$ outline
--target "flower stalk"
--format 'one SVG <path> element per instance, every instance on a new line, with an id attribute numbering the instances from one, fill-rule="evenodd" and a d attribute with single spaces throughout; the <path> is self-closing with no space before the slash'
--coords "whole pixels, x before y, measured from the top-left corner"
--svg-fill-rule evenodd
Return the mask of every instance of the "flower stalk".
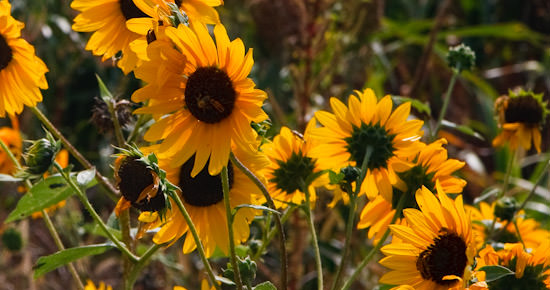
<path id="1" fill-rule="evenodd" d="M 110 232 L 106 225 L 90 203 L 85 194 L 82 190 L 74 181 L 63 169 L 57 162 L 54 162 L 54 165 L 61 175 L 73 189 L 77 194 L 86 209 L 105 234 L 115 245 L 119 250 L 123 253 L 133 262 L 139 261 L 139 257 L 135 256 L 127 247 Z"/>
<path id="2" fill-rule="evenodd" d="M 323 277 L 322 264 L 318 240 L 314 224 L 313 215 L 311 208 L 311 202 L 309 188 L 307 184 L 303 183 L 303 191 L 305 195 L 306 200 L 302 207 L 305 213 L 307 218 L 307 222 L 310 230 L 312 239 L 312 243 L 314 250 L 316 266 L 317 276 L 317 285 L 319 290 L 324 290 L 323 281 Z"/>
<path id="3" fill-rule="evenodd" d="M 281 266 L 281 279 L 280 286 L 281 290 L 287 290 L 287 255 L 285 243 L 285 237 L 281 219 L 280 215 L 274 214 L 276 228 L 279 233 L 280 252 Z M 276 210 L 275 205 L 265 185 L 253 174 L 245 165 L 241 163 L 235 155 L 231 151 L 230 156 L 230 161 L 246 175 L 249 179 L 253 181 L 256 186 L 260 189 L 267 202 L 268 206 L 272 209 Z"/>
<path id="4" fill-rule="evenodd" d="M 234 281 L 236 285 L 236 289 L 242 289 L 243 284 L 241 279 L 240 270 L 238 266 L 236 253 L 235 246 L 233 226 L 233 215 L 230 202 L 229 190 L 229 181 L 227 165 L 222 168 L 221 175 L 222 185 L 224 201 L 227 222 L 228 232 L 229 246 L 230 256 L 230 260 L 234 273 Z"/>
<path id="5" fill-rule="evenodd" d="M 390 233 L 390 228 L 388 227 L 379 241 L 369 252 L 357 267 L 341 289 L 346 290 L 350 288 L 352 283 L 357 277 L 362 270 L 370 261 L 374 256 L 380 249 L 388 237 Z M 406 200 L 406 196 L 404 193 L 399 200 L 398 204 L 395 210 L 396 210 L 390 224 L 394 224 L 400 216 L 404 206 Z"/>
<path id="6" fill-rule="evenodd" d="M 205 253 L 204 248 L 201 241 L 195 226 L 179 195 L 177 193 L 170 196 L 175 201 L 178 208 L 182 214 L 187 224 L 195 242 L 199 255 L 207 273 L 210 281 L 210 285 L 214 286 L 216 290 L 221 290 L 220 285 L 216 281 L 214 273 Z"/>

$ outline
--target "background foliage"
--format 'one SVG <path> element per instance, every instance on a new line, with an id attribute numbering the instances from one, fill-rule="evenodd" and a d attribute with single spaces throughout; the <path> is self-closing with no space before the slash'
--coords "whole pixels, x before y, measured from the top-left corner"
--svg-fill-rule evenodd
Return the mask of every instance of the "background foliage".
<path id="1" fill-rule="evenodd" d="M 492 148 L 491 141 L 498 133 L 493 111 L 493 101 L 499 96 L 519 86 L 545 95 L 545 101 L 550 94 L 550 2 L 543 0 L 457 0 L 453 1 L 357 0 L 229 0 L 218 10 L 231 38 L 241 37 L 247 47 L 254 47 L 255 66 L 252 73 L 258 87 L 268 92 L 269 98 L 264 108 L 270 115 L 275 133 L 282 124 L 302 130 L 315 109 L 327 109 L 329 97 L 334 96 L 344 99 L 352 90 L 372 87 L 378 95 L 388 94 L 412 97 L 428 107 L 417 106 L 416 116 L 437 118 L 442 99 L 452 74 L 445 61 L 447 47 L 463 42 L 476 52 L 476 69 L 462 74 L 454 91 L 447 119 L 470 129 L 446 129 L 442 134 L 449 139 L 449 156 L 466 161 L 468 165 L 461 173 L 468 183 L 464 193 L 466 199 L 471 201 L 487 192 L 505 170 L 509 152 Z M 40 1 L 12 1 L 14 17 L 25 23 L 24 36 L 33 45 L 50 70 L 47 76 L 50 89 L 43 92 L 44 98 L 41 109 L 100 170 L 110 176 L 113 150 L 109 144 L 112 136 L 100 134 L 90 121 L 94 97 L 99 95 L 95 74 L 99 75 L 116 95 L 127 99 L 141 84 L 131 75 L 125 75 L 109 61 L 103 62 L 84 49 L 88 35 L 71 31 L 72 18 L 77 13 L 70 8 L 68 0 L 44 0 Z M 30 220 L 26 226 L 32 229 L 24 239 L 27 243 L 20 253 L 8 253 L 0 247 L 0 289 L 23 289 L 32 284 L 39 289 L 62 289 L 71 278 L 64 267 L 49 273 L 33 282 L 18 278 L 27 277 L 33 263 L 38 257 L 54 252 L 56 248 L 40 220 Z M 180 247 L 172 247 L 153 262 L 138 281 L 136 289 L 167 289 L 175 284 L 192 286 L 196 279 L 198 257 L 181 255 Z M 55 214 L 54 220 L 62 228 L 63 238 L 68 247 L 90 242 L 90 219 L 75 200 L 68 199 L 69 205 Z M 327 270 L 336 265 L 341 245 L 336 240 L 342 236 L 346 208 L 342 207 L 339 211 L 321 211 L 316 216 L 321 223 L 320 236 Z M 121 268 L 113 250 L 79 263 L 93 263 L 94 272 L 89 274 L 95 281 L 103 280 L 117 288 Z M 2 184 L 0 220 L 5 219 L 19 197 L 16 189 Z M 20 117 L 21 127 L 28 140 L 40 136 L 43 130 L 28 111 Z M 95 188 L 88 193 L 106 220 L 115 205 Z M 294 247 L 294 257 L 304 257 L 303 282 L 307 289 L 308 272 L 313 271 L 313 258 L 307 247 Z M 550 214 L 547 200 L 550 194 L 547 186 L 540 190 L 538 210 L 542 216 Z M 537 176 L 536 160 L 525 160 L 518 170 L 524 177 Z M 262 280 L 269 279 L 276 259 L 276 254 L 271 261 L 268 255 L 259 270 Z M 542 152 L 547 152 L 550 145 L 550 131 L 547 126 L 543 133 Z M 371 289 L 378 279 L 373 277 L 357 286 Z M 365 233 L 360 230 L 354 243 L 366 243 Z M 292 242 L 300 244 L 299 231 L 289 235 Z M 373 265 L 370 272 L 375 273 L 382 271 Z M 549 228 L 549 220 L 543 219 L 545 228 Z M 154 267 L 154 263 L 162 263 L 166 267 Z M 521 187 L 522 179 L 515 182 Z"/>

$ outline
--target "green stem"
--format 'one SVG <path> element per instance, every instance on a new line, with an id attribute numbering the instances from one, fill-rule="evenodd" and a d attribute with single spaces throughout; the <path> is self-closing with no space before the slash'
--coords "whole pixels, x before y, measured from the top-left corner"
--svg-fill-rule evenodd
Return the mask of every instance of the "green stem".
<path id="1" fill-rule="evenodd" d="M 366 266 L 382 246 L 385 241 L 388 237 L 390 233 L 390 228 L 388 227 L 379 241 L 374 248 L 370 250 L 370 251 L 355 270 L 350 277 L 345 283 L 341 289 L 345 290 L 350 288 L 351 285 L 365 266 Z M 390 223 L 390 224 L 394 224 L 400 216 L 404 205 L 406 200 L 405 196 L 407 195 L 403 194 L 400 199 L 396 208 L 396 211 Z"/>
<path id="2" fill-rule="evenodd" d="M 119 147 L 123 147 L 125 143 L 125 142 L 121 126 L 117 116 L 116 113 L 113 102 L 115 101 L 114 99 L 110 98 L 107 103 L 107 106 L 113 122 L 113 128 L 117 142 L 117 143 Z"/>
<path id="3" fill-rule="evenodd" d="M 234 234 L 233 225 L 233 215 L 230 202 L 229 190 L 229 182 L 227 166 L 222 167 L 221 176 L 224 201 L 226 215 L 228 232 L 230 256 L 230 261 L 233 268 L 234 274 L 234 281 L 236 285 L 236 289 L 242 289 L 243 284 L 241 279 L 240 270 L 238 266 L 236 253 L 235 248 Z"/>
<path id="4" fill-rule="evenodd" d="M 135 124 L 133 129 L 129 135 L 126 140 L 126 143 L 130 144 L 133 142 L 134 142 L 138 135 L 139 131 L 139 130 L 141 127 L 147 120 L 150 115 L 142 114 L 140 114 Z"/>
<path id="5" fill-rule="evenodd" d="M 129 210 L 125 209 L 120 213 L 119 218 L 120 227 L 122 236 L 122 241 L 131 252 L 134 252 L 133 247 L 133 243 L 132 238 L 130 234 L 130 219 Z M 123 256 L 123 284 L 125 289 L 127 289 L 129 285 L 134 283 L 130 283 L 129 276 L 132 271 L 134 264 L 127 256 Z"/>
<path id="6" fill-rule="evenodd" d="M 544 178 L 545 173 L 550 169 L 550 161 L 547 161 L 547 162 L 545 166 L 533 187 L 530 191 L 525 199 L 521 204 L 516 211 L 516 214 L 523 210 L 528 202 L 535 194 L 537 188 L 542 182 Z M 508 220 L 506 224 L 505 224 L 503 228 L 501 228 L 499 234 L 507 228 L 511 222 L 511 220 Z M 493 227 L 491 228 L 494 228 L 494 224 Z M 496 216 L 495 219 L 496 221 Z"/>
<path id="7" fill-rule="evenodd" d="M 54 241 L 59 250 L 64 250 L 65 248 L 61 239 L 53 223 L 46 210 L 42 209 L 41 211 L 42 217 L 48 230 Z M 0 146 L 4 151 L 15 166 L 19 171 L 23 170 L 23 169 L 17 158 L 13 154 L 9 148 L 0 137 Z M 79 290 L 83 290 L 84 286 L 81 280 L 77 271 L 72 262 L 66 264 Z M 33 195 L 30 191 L 33 185 L 28 179 L 24 181 L 28 190 L 27 194 Z"/>
<path id="8" fill-rule="evenodd" d="M 31 107 L 31 109 L 35 115 L 50 132 L 58 139 L 62 142 L 64 146 L 75 159 L 83 166 L 87 169 L 90 169 L 94 167 L 85 157 L 81 155 L 79 151 L 64 137 L 61 133 L 49 120 L 37 107 Z M 96 169 L 96 177 L 99 183 L 101 183 L 107 191 L 110 198 L 115 201 L 118 200 L 119 193 L 111 183 Z"/>
<path id="9" fill-rule="evenodd" d="M 453 74 L 451 78 L 450 82 L 445 95 L 443 105 L 440 111 L 440 112 L 435 128 L 431 137 L 432 141 L 436 140 L 439 131 L 444 117 L 446 113 L 450 100 L 451 94 L 455 85 L 456 81 L 457 78 L 460 72 L 460 66 L 458 63 L 456 70 L 453 70 Z"/>
<path id="10" fill-rule="evenodd" d="M 43 218 L 43 219 L 56 245 L 60 251 L 64 250 L 65 248 L 58 233 L 57 232 L 53 223 L 47 212 L 44 210 L 41 211 Z M 78 289 L 83 290 L 84 286 L 82 281 L 73 263 L 71 262 L 67 264 L 69 271 L 77 285 Z"/>
<path id="11" fill-rule="evenodd" d="M 109 98 L 106 102 L 107 107 L 111 117 L 113 124 L 113 129 L 117 143 L 120 148 L 124 148 L 126 146 L 121 126 L 115 110 L 114 104 L 115 100 L 113 98 Z M 129 210 L 125 210 L 120 213 L 119 220 L 121 231 L 122 236 L 122 240 L 128 249 L 132 252 L 134 252 L 133 245 L 134 245 L 133 240 L 130 234 L 130 227 L 131 229 Z M 131 287 L 134 282 L 130 282 L 128 279 L 134 265 L 127 257 L 123 257 L 123 284 L 125 288 Z"/>
<path id="12" fill-rule="evenodd" d="M 281 290 L 287 290 L 287 255 L 285 243 L 285 237 L 283 228 L 281 218 L 278 214 L 274 214 L 275 222 L 277 229 L 279 233 L 280 253 L 281 265 L 281 284 L 280 286 Z M 240 170 L 259 188 L 267 202 L 268 206 L 272 209 L 276 210 L 275 205 L 267 189 L 263 183 L 259 180 L 257 176 L 248 169 L 245 165 L 241 163 L 239 159 L 231 151 L 230 155 L 230 159 L 233 165 L 235 165 Z"/>
<path id="13" fill-rule="evenodd" d="M 339 285 L 341 281 L 343 272 L 351 246 L 351 239 L 354 225 L 355 213 L 357 205 L 356 199 L 356 195 L 351 192 L 351 187 L 349 192 L 348 192 L 350 200 L 348 218 L 346 225 L 345 241 L 343 254 L 342 255 L 341 261 L 336 274 L 336 277 L 331 288 L 331 289 L 335 290 Z"/>
<path id="14" fill-rule="evenodd" d="M 351 245 L 352 234 L 354 226 L 354 221 L 357 208 L 357 203 L 356 201 L 366 175 L 367 171 L 368 164 L 373 151 L 372 146 L 368 145 L 365 150 L 365 153 L 363 161 L 361 165 L 361 175 L 357 178 L 355 191 L 353 193 L 350 185 L 346 183 L 346 191 L 350 198 L 350 206 L 346 228 L 344 251 L 342 255 L 342 259 L 337 271 L 336 277 L 334 281 L 331 289 L 336 290 L 340 284 L 342 278 L 343 270 L 347 261 Z"/>
<path id="15" fill-rule="evenodd" d="M 312 242 L 314 250 L 316 266 L 317 274 L 318 272 L 317 279 L 317 285 L 319 290 L 324 290 L 323 281 L 323 273 L 322 264 L 319 246 L 313 218 L 313 214 L 311 209 L 309 186 L 305 184 L 303 186 L 303 190 L 305 194 L 306 200 L 303 208 L 305 212 L 307 217 L 307 221 L 311 234 L 312 238 Z"/>
<path id="16" fill-rule="evenodd" d="M 186 222 L 193 237 L 200 257 L 207 272 L 210 282 L 210 284 L 214 286 L 217 290 L 221 290 L 220 286 L 217 282 L 211 266 L 208 260 L 204 251 L 204 248 L 201 241 L 195 226 L 179 195 L 176 193 L 170 196 L 176 203 Z"/>
<path id="17" fill-rule="evenodd" d="M 508 189 L 510 176 L 511 176 L 511 172 L 516 158 L 517 153 L 516 149 L 513 154 L 510 158 L 508 162 L 504 178 L 502 192 L 501 190 L 497 196 L 497 200 L 498 200 L 504 196 Z M 497 220 L 497 216 L 495 214 L 494 216 L 489 229 L 489 236 L 492 236 L 494 232 Z"/>
<path id="18" fill-rule="evenodd" d="M 155 253 L 162 247 L 162 245 L 154 244 L 144 253 L 134 265 L 134 266 L 128 276 L 125 287 L 126 290 L 132 290 L 138 275 L 145 266 L 146 266 L 150 259 L 153 255 Z"/>
<path id="19" fill-rule="evenodd" d="M 54 162 L 54 166 L 68 183 L 75 191 L 86 209 L 90 214 L 94 220 L 99 226 L 107 236 L 115 245 L 118 249 L 122 252 L 133 262 L 139 261 L 139 257 L 135 256 L 131 251 L 109 231 L 107 227 L 93 207 L 85 194 L 81 189 L 67 173 L 63 171 L 63 168 L 56 162 Z"/>
<path id="20" fill-rule="evenodd" d="M 279 231 L 277 227 L 274 227 L 267 233 L 267 237 L 253 257 L 252 260 L 256 261 L 259 259 L 263 252 L 267 247 L 270 243 L 274 237 Z M 284 224 L 288 219 L 296 208 L 297 207 L 293 206 L 287 209 L 283 214 L 281 218 L 281 222 Z M 270 227 L 270 224 L 266 226 Z"/>

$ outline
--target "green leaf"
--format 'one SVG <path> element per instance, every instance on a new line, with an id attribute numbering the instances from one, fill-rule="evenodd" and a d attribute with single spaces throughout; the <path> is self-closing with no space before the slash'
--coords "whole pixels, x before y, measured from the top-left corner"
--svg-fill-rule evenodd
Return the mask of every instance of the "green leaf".
<path id="1" fill-rule="evenodd" d="M 21 181 L 24 179 L 20 178 L 5 174 L 0 174 L 0 182 L 16 182 Z"/>
<path id="2" fill-rule="evenodd" d="M 253 287 L 254 290 L 277 290 L 277 289 L 271 282 L 267 281 Z"/>
<path id="3" fill-rule="evenodd" d="M 528 209 L 539 212 L 547 216 L 550 215 L 550 208 L 547 204 L 539 202 L 531 201 L 529 202 L 527 202 L 525 208 Z"/>
<path id="4" fill-rule="evenodd" d="M 107 250 L 114 247 L 112 244 L 98 244 L 73 248 L 60 251 L 48 256 L 44 256 L 39 258 L 34 267 L 34 274 L 33 276 L 35 279 L 59 267 L 71 262 L 87 256 L 96 255 L 103 253 Z"/>
<path id="5" fill-rule="evenodd" d="M 23 195 L 17 204 L 15 209 L 8 216 L 5 223 L 7 223 L 22 219 L 32 214 L 32 213 L 40 211 L 49 207 L 69 197 L 74 194 L 74 190 L 70 187 L 62 176 L 58 175 L 54 175 L 46 178 L 34 185 L 29 192 Z M 89 182 L 84 188 L 88 188 L 93 186 L 96 184 L 95 179 L 93 182 Z M 73 173 L 72 178 L 76 179 Z"/>
<path id="6" fill-rule="evenodd" d="M 546 38 L 544 35 L 531 30 L 524 24 L 517 22 L 511 22 L 507 23 L 487 24 L 482 25 L 470 26 L 441 32 L 437 35 L 440 39 L 444 39 L 451 35 L 459 38 L 468 37 L 487 37 L 505 39 L 515 41 L 524 40 L 533 43 L 538 43 Z"/>
<path id="7" fill-rule="evenodd" d="M 216 281 L 220 282 L 224 284 L 231 285 L 236 285 L 233 281 L 227 278 L 219 276 L 215 276 Z"/>
<path id="8" fill-rule="evenodd" d="M 92 182 L 95 176 L 96 172 L 95 168 L 90 168 L 92 169 L 85 170 L 78 173 L 76 179 L 77 184 L 83 187 L 87 185 L 91 182 Z"/>
<path id="9" fill-rule="evenodd" d="M 112 93 L 108 90 L 106 86 L 100 77 L 96 73 L 96 76 L 98 83 L 101 98 L 106 102 L 111 99 L 113 98 L 113 97 Z"/>
<path id="10" fill-rule="evenodd" d="M 246 204 L 242 204 L 235 207 L 234 212 L 235 214 L 239 209 L 244 208 L 251 208 L 259 210 L 264 210 L 272 213 L 281 215 L 282 214 L 278 211 L 265 206 L 257 205 Z"/>
<path id="11" fill-rule="evenodd" d="M 331 170 L 329 172 L 329 176 L 330 184 L 340 184 L 340 182 L 344 179 L 345 175 L 342 173 L 337 173 Z"/>
<path id="12" fill-rule="evenodd" d="M 417 112 L 423 113 L 427 115 L 431 115 L 431 110 L 428 104 L 422 102 L 416 99 L 410 98 L 411 97 L 397 96 L 393 95 L 392 98 L 398 102 L 401 103 L 410 102 L 412 107 L 419 111 Z"/>
<path id="13" fill-rule="evenodd" d="M 476 138 L 483 141 L 486 140 L 480 134 L 476 132 L 471 128 L 467 126 L 461 125 L 451 122 L 447 120 L 443 120 L 441 125 L 447 128 L 454 129 L 465 134 Z"/>
<path id="14" fill-rule="evenodd" d="M 482 192 L 480 196 L 475 198 L 473 202 L 475 204 L 477 204 L 485 200 L 497 195 L 501 190 L 501 189 L 492 187 L 494 188 L 489 188 Z"/>
<path id="15" fill-rule="evenodd" d="M 501 278 L 505 276 L 512 275 L 516 274 L 515 273 L 507 268 L 502 266 L 496 265 L 492 265 L 494 266 L 485 266 L 479 269 L 479 271 L 484 271 L 486 274 L 486 282 L 491 282 Z"/>

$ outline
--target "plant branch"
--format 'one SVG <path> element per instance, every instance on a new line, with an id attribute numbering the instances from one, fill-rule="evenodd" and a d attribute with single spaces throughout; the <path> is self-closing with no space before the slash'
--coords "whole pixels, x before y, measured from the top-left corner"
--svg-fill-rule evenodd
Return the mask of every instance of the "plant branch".
<path id="1" fill-rule="evenodd" d="M 281 281 L 280 286 L 281 290 L 287 290 L 287 255 L 285 243 L 285 237 L 281 219 L 280 215 L 274 214 L 275 222 L 277 229 L 279 232 L 280 252 L 281 266 Z M 264 184 L 243 164 L 238 159 L 231 151 L 230 155 L 230 159 L 233 165 L 234 165 L 246 175 L 250 179 L 254 182 L 256 186 L 260 189 L 265 198 L 267 203 L 270 208 L 276 210 L 275 204 L 268 191 Z"/>
<path id="2" fill-rule="evenodd" d="M 90 214 L 94 220 L 99 226 L 107 236 L 115 245 L 118 249 L 122 252 L 133 262 L 139 261 L 139 257 L 135 256 L 130 250 L 109 231 L 107 227 L 93 207 L 85 194 L 82 190 L 66 172 L 64 172 L 62 167 L 56 162 L 54 162 L 54 166 L 68 183 L 75 191 L 86 209 Z"/>
<path id="3" fill-rule="evenodd" d="M 77 160 L 84 168 L 89 169 L 95 167 L 83 156 L 80 153 L 61 133 L 49 120 L 37 107 L 31 107 L 31 109 L 35 115 L 53 135 L 62 142 L 64 146 Z M 113 200 L 118 200 L 118 196 L 119 194 L 115 187 L 96 169 L 96 178 L 103 186 L 107 190 L 109 197 Z"/>

